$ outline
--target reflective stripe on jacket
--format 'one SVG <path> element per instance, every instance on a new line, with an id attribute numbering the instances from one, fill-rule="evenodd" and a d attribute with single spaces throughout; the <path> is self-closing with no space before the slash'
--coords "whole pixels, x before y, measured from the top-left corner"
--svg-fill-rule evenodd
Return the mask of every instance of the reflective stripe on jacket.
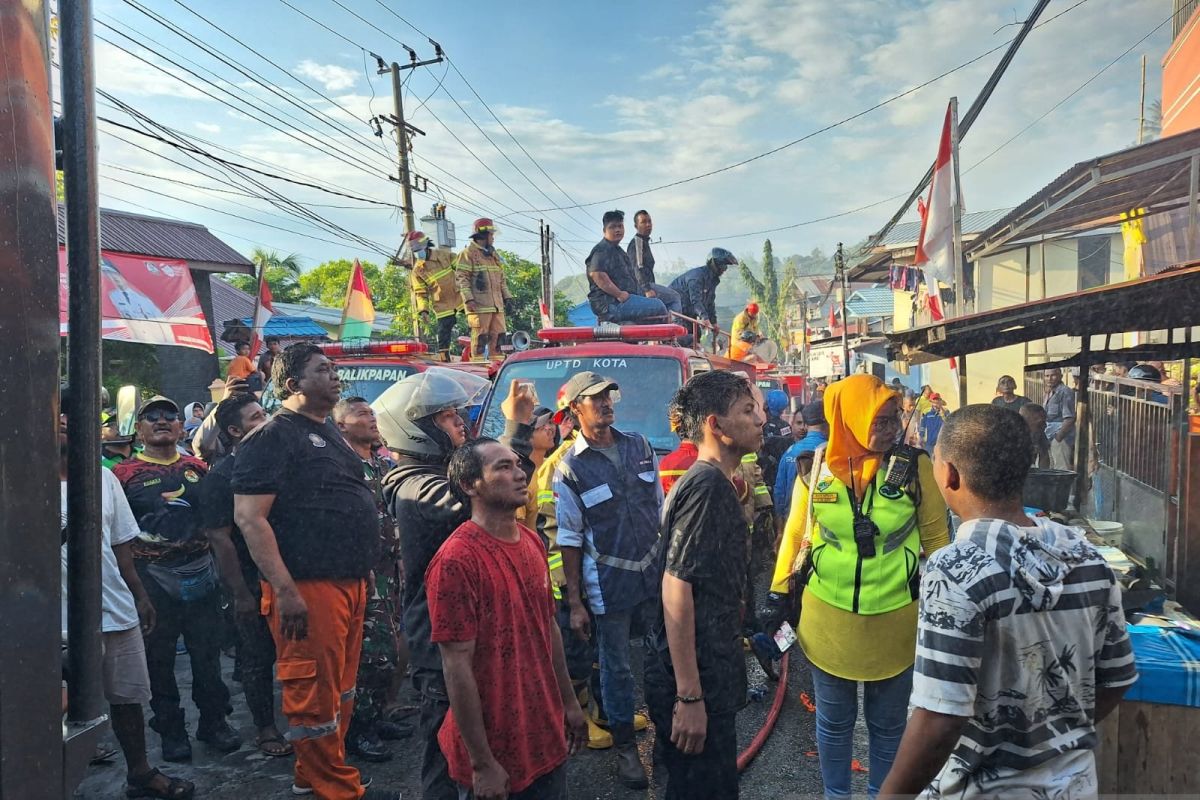
<path id="1" fill-rule="evenodd" d="M 412 271 L 412 288 L 417 300 L 417 309 L 427 311 L 439 318 L 454 315 L 462 306 L 462 297 L 456 284 L 453 254 L 445 249 L 433 249 L 428 251 L 426 259 L 417 261 Z"/>
<path id="2" fill-rule="evenodd" d="M 474 303 L 477 307 L 474 313 L 495 313 L 504 311 L 504 301 L 511 298 L 503 270 L 503 264 L 495 248 L 488 255 L 476 242 L 471 241 L 459 254 L 454 263 L 455 271 L 455 282 L 464 304 Z"/>

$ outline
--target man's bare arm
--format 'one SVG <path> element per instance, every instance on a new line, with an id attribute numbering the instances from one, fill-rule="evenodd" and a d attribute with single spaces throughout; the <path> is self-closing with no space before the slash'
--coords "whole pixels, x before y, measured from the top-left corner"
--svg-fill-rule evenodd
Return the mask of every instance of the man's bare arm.
<path id="1" fill-rule="evenodd" d="M 307 637 L 307 608 L 290 573 L 280 555 L 275 535 L 268 519 L 269 512 L 275 500 L 275 495 L 245 495 L 235 494 L 235 522 L 242 533 L 252 558 L 263 577 L 270 585 L 275 594 L 274 601 L 278 608 L 281 631 L 286 638 L 299 640 Z"/>
<path id="2" fill-rule="evenodd" d="M 597 271 L 589 273 L 589 276 L 600 290 L 616 299 L 621 303 L 628 299 L 629 293 L 622 290 L 614 283 L 609 275 L 604 272 Z"/>
<path id="3" fill-rule="evenodd" d="M 879 800 L 895 800 L 914 797 L 926 788 L 946 763 L 959 739 L 967 718 L 939 713 L 916 707 L 907 725 L 894 762 L 879 794 Z"/>

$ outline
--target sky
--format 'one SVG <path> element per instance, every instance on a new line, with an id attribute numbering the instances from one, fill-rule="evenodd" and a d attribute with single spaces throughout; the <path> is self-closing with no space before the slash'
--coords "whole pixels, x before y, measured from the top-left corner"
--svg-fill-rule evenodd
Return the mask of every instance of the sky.
<path id="1" fill-rule="evenodd" d="M 768 236 L 778 256 L 859 241 L 882 226 L 932 162 L 948 99 L 957 94 L 963 115 L 1034 3 L 1030 0 L 760 0 L 631 2 L 401 3 L 397 0 L 96 0 L 96 87 L 211 154 L 329 191 L 255 175 L 262 185 L 231 187 L 226 166 L 100 121 L 101 205 L 201 223 L 243 254 L 257 247 L 298 255 L 307 269 L 329 259 L 357 257 L 382 264 L 404 235 L 391 126 L 377 139 L 367 119 L 392 112 L 391 77 L 377 75 L 373 53 L 404 63 L 403 43 L 429 59 L 436 39 L 452 61 L 405 71 L 404 100 L 408 121 L 426 134 L 413 136 L 413 170 L 428 180 L 428 192 L 413 194 L 417 217 L 444 201 L 462 246 L 476 216 L 492 216 L 499 226 L 498 246 L 537 261 L 539 218 L 557 234 L 556 276 L 581 272 L 583 258 L 601 234 L 600 216 L 610 208 L 651 211 L 659 262 L 699 264 L 713 245 L 757 258 Z M 1147 55 L 1146 104 L 1160 97 L 1161 60 L 1170 42 L 1170 0 L 1054 0 L 1030 35 L 961 147 L 962 188 L 968 212 L 1015 206 L 1077 161 L 1132 146 L 1137 138 L 1141 54 Z M 98 115 L 143 130 L 144 124 L 101 97 Z M 691 179 L 802 139 L 799 143 L 710 177 Z M 291 214 L 261 198 L 268 186 L 293 205 Z M 973 59 L 978 60 L 912 93 L 870 109 Z M 331 233 L 309 214 L 341 227 Z"/>

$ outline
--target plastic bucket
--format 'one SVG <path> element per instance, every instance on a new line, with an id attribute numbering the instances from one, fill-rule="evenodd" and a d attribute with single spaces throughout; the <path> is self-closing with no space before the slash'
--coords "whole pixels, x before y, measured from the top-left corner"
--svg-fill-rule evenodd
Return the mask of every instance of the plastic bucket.
<path id="1" fill-rule="evenodd" d="M 1027 476 L 1023 491 L 1023 505 L 1040 509 L 1047 512 L 1058 512 L 1065 511 L 1069 503 L 1071 493 L 1076 475 L 1074 471 L 1032 468 Z"/>
<path id="2" fill-rule="evenodd" d="M 1117 522 L 1089 519 L 1088 522 L 1094 532 L 1103 540 L 1105 545 L 1120 548 L 1123 543 L 1124 525 Z"/>

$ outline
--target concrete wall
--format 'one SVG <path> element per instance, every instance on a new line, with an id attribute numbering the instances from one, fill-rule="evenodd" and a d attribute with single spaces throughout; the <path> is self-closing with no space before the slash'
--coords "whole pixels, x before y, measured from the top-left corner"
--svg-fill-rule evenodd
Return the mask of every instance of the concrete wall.
<path id="1" fill-rule="evenodd" d="M 1163 60 L 1162 89 L 1162 133 L 1164 137 L 1200 128 L 1200 14 L 1196 14 L 1188 23 L 1173 43 Z"/>

